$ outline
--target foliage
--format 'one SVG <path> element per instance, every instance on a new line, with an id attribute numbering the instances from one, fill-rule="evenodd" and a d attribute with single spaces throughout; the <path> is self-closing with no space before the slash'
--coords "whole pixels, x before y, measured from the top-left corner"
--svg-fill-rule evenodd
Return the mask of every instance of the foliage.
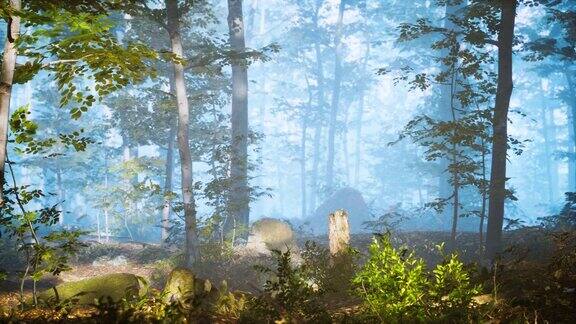
<path id="1" fill-rule="evenodd" d="M 353 280 L 358 295 L 362 298 L 364 308 L 367 314 L 384 322 L 398 323 L 407 322 L 454 322 L 466 318 L 471 319 L 473 315 L 473 304 L 472 297 L 479 293 L 479 287 L 475 287 L 471 284 L 469 275 L 455 254 L 446 259 L 444 263 L 437 265 L 432 271 L 428 271 L 423 260 L 416 257 L 413 252 L 409 252 L 405 250 L 399 251 L 393 247 L 389 235 L 383 235 L 373 241 L 369 248 L 370 256 L 363 268 L 358 272 Z"/>
<path id="2" fill-rule="evenodd" d="M 72 256 L 86 245 L 80 241 L 80 236 L 85 232 L 64 230 L 52 230 L 61 215 L 56 206 L 48 207 L 34 210 L 30 208 L 45 194 L 40 190 L 35 190 L 27 186 L 17 186 L 12 169 L 11 162 L 7 162 L 13 178 L 13 186 L 5 191 L 6 203 L 0 207 L 1 216 L 0 221 L 4 233 L 17 242 L 18 252 L 24 254 L 26 262 L 24 271 L 21 277 L 21 287 L 20 296 L 23 303 L 23 289 L 25 281 L 30 279 L 34 282 L 33 298 L 36 305 L 36 283 L 47 274 L 58 275 L 62 272 L 70 269 L 68 262 Z M 41 235 L 41 231 L 47 233 Z"/>
<path id="3" fill-rule="evenodd" d="M 254 298 L 249 301 L 246 309 L 242 314 L 239 321 L 243 323 L 261 322 L 272 323 L 279 320 L 284 320 L 290 322 L 313 322 L 317 323 L 330 322 L 330 317 L 319 301 L 319 292 L 315 290 L 307 279 L 302 269 L 293 265 L 292 255 L 290 250 L 283 252 L 276 250 L 272 250 L 273 254 L 276 260 L 276 268 L 274 269 L 264 266 L 257 267 L 258 270 L 269 277 L 264 284 L 264 290 L 261 296 Z"/>
<path id="4" fill-rule="evenodd" d="M 21 35 L 18 41 L 19 54 L 28 58 L 28 62 L 18 67 L 15 74 L 15 83 L 27 83 L 41 71 L 47 71 L 52 74 L 60 92 L 60 106 L 63 107 L 74 104 L 70 111 L 70 117 L 77 119 L 91 107 L 97 100 L 131 83 L 139 82 L 155 74 L 150 62 L 160 58 L 157 53 L 140 43 L 121 44 L 113 33 L 113 22 L 106 16 L 112 2 L 108 1 L 94 1 L 79 7 L 64 3 L 56 5 L 52 3 L 40 2 L 32 4 L 26 3 L 21 12 L 13 13 L 3 10 L 0 14 L 7 19 L 12 14 L 18 14 L 22 19 L 22 24 L 31 28 L 31 32 Z M 91 79 L 95 83 L 92 89 L 82 85 L 80 80 Z"/>

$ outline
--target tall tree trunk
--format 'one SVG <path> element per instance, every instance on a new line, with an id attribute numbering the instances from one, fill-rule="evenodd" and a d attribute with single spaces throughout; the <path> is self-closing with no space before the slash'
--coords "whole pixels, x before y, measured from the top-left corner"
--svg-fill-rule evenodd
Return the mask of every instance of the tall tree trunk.
<path id="1" fill-rule="evenodd" d="M 451 248 L 453 251 L 456 247 L 456 239 L 460 205 L 459 197 L 460 191 L 460 175 L 455 167 L 451 172 L 452 184 L 452 199 L 453 197 L 452 206 L 452 217 L 451 240 Z M 456 78 L 455 66 L 451 66 L 450 101 L 451 121 L 456 124 L 458 118 L 457 115 L 455 98 Z M 450 163 L 454 166 L 458 164 L 458 157 L 457 152 L 459 149 L 457 143 L 453 141 L 452 146 L 452 154 Z M 456 137 L 457 133 L 452 135 Z"/>
<path id="2" fill-rule="evenodd" d="M 354 185 L 358 190 L 360 181 L 360 168 L 362 148 L 362 130 L 363 116 L 365 104 L 366 84 L 364 81 L 361 86 L 360 93 L 359 103 L 355 119 L 356 126 L 355 133 L 355 162 L 354 164 L 355 168 L 354 173 Z M 370 43 L 367 39 L 366 50 L 361 74 L 362 76 L 366 75 L 368 62 L 370 54 Z"/>
<path id="3" fill-rule="evenodd" d="M 503 0 L 501 4 L 501 19 L 498 34 L 498 74 L 497 89 L 493 121 L 492 157 L 490 183 L 488 223 L 486 237 L 486 251 L 488 260 L 494 260 L 501 248 L 502 232 L 506 195 L 506 170 L 508 137 L 507 126 L 510 100 L 513 89 L 513 64 L 512 60 L 513 54 L 512 49 L 513 43 L 516 9 L 517 5 L 516 0 Z"/>
<path id="4" fill-rule="evenodd" d="M 313 92 L 308 78 L 306 75 L 306 80 L 308 92 L 308 104 L 305 109 L 301 113 L 301 126 L 300 163 L 301 185 L 301 216 L 303 220 L 308 215 L 307 208 L 308 208 L 307 201 L 307 184 L 306 161 L 306 157 L 307 153 L 306 146 L 308 123 L 309 114 L 312 109 L 313 97 Z"/>
<path id="5" fill-rule="evenodd" d="M 569 135 L 570 139 L 568 145 L 569 147 L 568 152 L 574 153 L 568 158 L 569 172 L 568 191 L 576 192 L 576 125 L 576 83 L 570 74 L 569 70 L 565 69 L 564 75 L 565 75 L 568 85 L 569 94 L 571 99 L 569 103 L 569 112 L 570 118 Z"/>
<path id="6" fill-rule="evenodd" d="M 438 197 L 442 199 L 446 199 L 450 197 L 454 198 L 454 186 L 450 184 L 450 174 L 447 170 L 450 163 L 450 157 L 439 159 Z M 440 96 L 439 119 L 443 121 L 448 121 L 452 120 L 454 82 L 450 82 L 449 84 L 441 85 L 440 88 Z M 447 1 L 445 7 L 445 18 L 444 26 L 447 30 L 456 31 L 460 29 L 450 18 L 459 16 L 465 3 L 454 4 L 454 1 Z M 441 215 L 443 222 L 447 222 L 451 219 L 454 224 L 454 209 L 444 208 Z M 451 54 L 447 48 L 442 50 L 441 57 L 446 57 Z M 452 69 L 455 67 L 443 65 L 440 67 L 445 72 L 449 72 L 448 69 Z"/>
<path id="7" fill-rule="evenodd" d="M 320 122 L 316 122 L 314 129 L 313 150 L 313 161 L 311 177 L 311 186 L 310 207 L 315 211 L 317 204 L 317 199 L 319 191 L 319 179 L 320 157 L 320 146 L 322 131 L 322 127 Z"/>
<path id="8" fill-rule="evenodd" d="M 306 116 L 302 116 L 301 137 L 300 162 L 301 186 L 301 216 L 303 220 L 307 215 L 307 195 L 306 172 L 306 143 L 307 123 Z"/>
<path id="9" fill-rule="evenodd" d="M 162 227 L 161 232 L 161 239 L 163 246 L 165 243 L 169 236 L 170 221 L 170 217 L 171 209 L 173 180 L 174 158 L 174 148 L 176 132 L 176 127 L 171 126 L 169 131 L 168 138 L 168 144 L 166 157 L 165 172 L 164 195 L 164 203 L 162 211 L 161 224 Z"/>
<path id="10" fill-rule="evenodd" d="M 545 100 L 541 100 L 543 101 L 541 112 L 542 128 L 542 136 L 544 140 L 544 151 L 545 159 L 546 175 L 548 190 L 548 202 L 550 205 L 554 204 L 556 198 L 555 195 L 555 189 L 557 185 L 554 175 L 553 154 L 553 138 L 551 138 L 551 132 L 553 121 L 553 119 L 549 119 L 549 112 L 552 110 L 545 104 Z"/>
<path id="11" fill-rule="evenodd" d="M 198 256 L 198 239 L 196 229 L 196 209 L 193 192 L 193 163 L 189 143 L 189 131 L 190 113 L 184 74 L 184 67 L 181 62 L 173 62 L 175 91 L 178 111 L 178 128 L 177 135 L 181 169 L 181 182 L 183 203 L 185 220 L 185 262 L 187 267 L 192 267 L 196 261 Z M 179 58 L 184 58 L 183 47 L 180 32 L 180 15 L 177 0 L 165 0 L 167 12 L 167 21 L 168 31 L 171 43 L 172 53 Z"/>
<path id="12" fill-rule="evenodd" d="M 348 130 L 349 114 L 350 106 L 351 102 L 344 102 L 344 110 L 343 114 L 344 116 L 343 125 L 344 127 L 342 133 L 342 151 L 344 163 L 344 175 L 346 186 L 350 186 L 351 182 L 350 177 L 350 161 L 349 157 L 348 136 Z"/>
<path id="13" fill-rule="evenodd" d="M 559 187 L 558 164 L 556 159 L 554 155 L 557 149 L 557 138 L 556 125 L 554 115 L 555 108 L 550 106 L 547 110 L 549 123 L 550 152 L 550 156 L 549 160 L 550 166 L 551 199 L 551 205 L 558 201 L 560 194 Z"/>
<path id="14" fill-rule="evenodd" d="M 108 243 L 110 239 L 109 217 L 109 213 L 108 206 L 105 206 L 104 211 L 104 222 L 106 239 L 106 243 Z M 106 167 L 105 176 L 105 192 L 108 192 L 108 185 L 109 187 L 108 180 L 108 176 L 109 178 L 108 171 L 108 157 L 106 157 L 106 164 L 105 169 Z"/>
<path id="15" fill-rule="evenodd" d="M 330 115 L 328 127 L 328 151 L 326 175 L 326 185 L 329 192 L 334 189 L 334 175 L 335 153 L 335 137 L 340 99 L 342 72 L 341 42 L 343 19 L 345 8 L 345 4 L 346 0 L 341 0 L 339 6 L 338 18 L 334 40 L 334 55 L 335 59 L 334 78 Z"/>
<path id="16" fill-rule="evenodd" d="M 325 84 L 324 80 L 322 54 L 319 40 L 317 40 L 314 45 L 316 61 L 317 95 L 317 102 L 318 106 L 314 118 L 315 124 L 314 131 L 313 154 L 313 162 L 311 178 L 311 190 L 310 205 L 313 210 L 315 210 L 317 206 L 317 199 L 320 187 L 319 182 L 320 175 L 319 175 L 321 148 L 322 126 L 323 114 L 325 107 L 325 101 L 324 88 Z M 315 9 L 313 19 L 315 29 L 318 30 L 318 21 L 319 17 L 318 15 L 321 4 L 321 0 L 317 0 L 317 6 Z"/>
<path id="17" fill-rule="evenodd" d="M 8 124 L 10 109 L 10 105 L 15 67 L 17 57 L 16 40 L 18 39 L 20 30 L 20 16 L 11 16 L 7 25 L 7 37 L 4 48 L 0 74 L 0 206 L 4 205 L 4 199 L 3 190 L 5 182 L 5 164 L 7 157 L 7 152 L 8 134 L 9 128 Z M 9 9 L 16 11 L 21 9 L 21 0 L 9 0 Z"/>
<path id="18" fill-rule="evenodd" d="M 232 181 L 231 186 L 229 204 L 229 210 L 230 214 L 226 226 L 226 232 L 229 232 L 235 226 L 240 226 L 247 230 L 249 223 L 249 210 L 250 194 L 248 186 L 248 89 L 247 62 L 241 60 L 232 63 L 232 110 L 231 117 L 232 131 L 231 168 L 230 172 Z M 228 22 L 230 37 L 229 41 L 232 49 L 238 53 L 245 52 L 245 28 L 244 24 L 241 0 L 228 0 Z M 247 237 L 247 233 L 245 230 L 242 237 Z"/>
<path id="19" fill-rule="evenodd" d="M 479 218 L 480 216 L 479 231 L 479 254 L 481 260 L 483 255 L 484 241 L 484 225 L 486 216 L 486 212 L 488 199 L 488 193 L 484 185 L 481 188 L 481 208 Z M 487 177 L 487 165 L 486 160 L 487 152 L 486 147 L 487 143 L 483 138 L 481 144 L 483 150 L 481 157 L 481 167 L 482 177 L 483 183 L 486 183 Z"/>

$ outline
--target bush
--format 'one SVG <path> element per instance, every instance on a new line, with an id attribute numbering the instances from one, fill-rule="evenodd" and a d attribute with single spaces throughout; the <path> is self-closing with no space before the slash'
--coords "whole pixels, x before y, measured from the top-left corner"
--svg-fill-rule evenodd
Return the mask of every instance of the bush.
<path id="1" fill-rule="evenodd" d="M 363 301 L 363 308 L 367 316 L 389 323 L 420 322 L 463 322 L 465 318 L 472 320 L 474 309 L 473 296 L 478 294 L 480 289 L 471 285 L 470 277 L 455 254 L 445 259 L 444 263 L 438 265 L 431 271 L 427 270 L 423 260 L 415 257 L 414 253 L 405 250 L 399 251 L 392 246 L 389 235 L 385 235 L 374 240 L 369 249 L 369 259 L 353 280 L 357 292 Z"/>
<path id="2" fill-rule="evenodd" d="M 320 293 L 314 289 L 300 267 L 296 267 L 292 265 L 292 258 L 290 250 L 283 252 L 276 250 L 272 250 L 273 254 L 276 259 L 276 269 L 271 269 L 264 266 L 256 267 L 261 272 L 269 276 L 269 278 L 264 285 L 264 291 L 262 295 L 248 301 L 246 309 L 240 317 L 240 323 L 273 323 L 277 321 L 298 322 L 330 323 L 331 321 L 327 311 L 319 301 Z"/>

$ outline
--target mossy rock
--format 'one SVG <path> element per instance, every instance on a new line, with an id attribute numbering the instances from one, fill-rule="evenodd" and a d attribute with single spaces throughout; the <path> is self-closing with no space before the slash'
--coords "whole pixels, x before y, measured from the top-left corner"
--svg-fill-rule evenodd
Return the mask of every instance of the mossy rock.
<path id="1" fill-rule="evenodd" d="M 181 301 L 182 302 L 191 300 L 194 296 L 195 288 L 195 276 L 193 272 L 187 269 L 183 268 L 175 268 L 170 274 L 166 283 L 165 287 L 163 291 L 165 302 Z"/>
<path id="2" fill-rule="evenodd" d="M 59 301 L 73 299 L 77 300 L 78 304 L 94 304 L 96 300 L 101 299 L 106 300 L 110 299 L 116 302 L 127 296 L 137 296 L 146 293 L 147 288 L 144 283 L 143 279 L 133 274 L 125 273 L 114 273 L 110 274 L 86 279 L 78 281 L 64 283 L 42 292 L 38 296 L 39 300 L 47 301 L 54 300 Z"/>
<path id="3" fill-rule="evenodd" d="M 248 246 L 261 244 L 262 243 L 270 250 L 275 249 L 284 251 L 288 248 L 295 248 L 295 242 L 294 233 L 290 224 L 282 220 L 271 218 L 263 218 L 253 223 L 251 231 L 248 241 Z"/>
<path id="4" fill-rule="evenodd" d="M 188 269 L 182 268 L 176 268 L 170 273 L 163 292 L 165 302 L 173 302 L 177 301 L 185 305 L 190 303 L 193 299 L 198 297 L 210 301 L 218 297 L 218 289 L 212 285 L 210 281 L 197 278 L 193 272 Z"/>

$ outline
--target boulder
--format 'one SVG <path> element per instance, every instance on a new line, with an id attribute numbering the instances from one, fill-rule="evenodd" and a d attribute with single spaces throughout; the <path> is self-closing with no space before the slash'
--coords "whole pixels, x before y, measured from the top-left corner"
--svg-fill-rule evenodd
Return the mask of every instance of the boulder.
<path id="1" fill-rule="evenodd" d="M 60 301 L 70 299 L 76 299 L 79 304 L 93 304 L 96 300 L 102 299 L 106 300 L 110 298 L 112 301 L 116 302 L 127 296 L 138 296 L 144 294 L 147 289 L 142 278 L 133 274 L 125 273 L 114 273 L 112 274 L 104 275 L 72 282 L 63 283 L 40 293 L 38 299 L 47 301 L 50 300 L 56 300 Z"/>
<path id="2" fill-rule="evenodd" d="M 175 268 L 170 274 L 166 283 L 165 287 L 163 291 L 165 302 L 183 301 L 190 300 L 194 297 L 195 283 L 195 276 L 193 272 L 187 269 L 183 268 Z"/>
<path id="3" fill-rule="evenodd" d="M 363 222 L 371 220 L 371 213 L 362 195 L 359 191 L 352 188 L 347 187 L 338 190 L 321 204 L 316 210 L 313 216 L 306 219 L 314 233 L 320 235 L 328 233 L 328 216 L 338 210 L 343 210 L 347 212 L 351 233 L 366 232 Z"/>
<path id="4" fill-rule="evenodd" d="M 173 302 L 179 302 L 186 306 L 190 305 L 195 296 L 199 296 L 209 301 L 218 294 L 218 290 L 213 286 L 209 280 L 204 280 L 197 278 L 193 272 L 185 268 L 175 268 L 170 274 L 163 291 L 164 301 L 168 303 Z"/>
<path id="5" fill-rule="evenodd" d="M 247 246 L 248 249 L 263 250 L 263 249 L 272 250 L 274 249 L 284 251 L 288 248 L 292 249 L 296 248 L 294 233 L 290 224 L 282 220 L 271 218 L 263 218 L 253 223 L 248 239 Z M 267 251 L 260 251 L 264 253 Z"/>

